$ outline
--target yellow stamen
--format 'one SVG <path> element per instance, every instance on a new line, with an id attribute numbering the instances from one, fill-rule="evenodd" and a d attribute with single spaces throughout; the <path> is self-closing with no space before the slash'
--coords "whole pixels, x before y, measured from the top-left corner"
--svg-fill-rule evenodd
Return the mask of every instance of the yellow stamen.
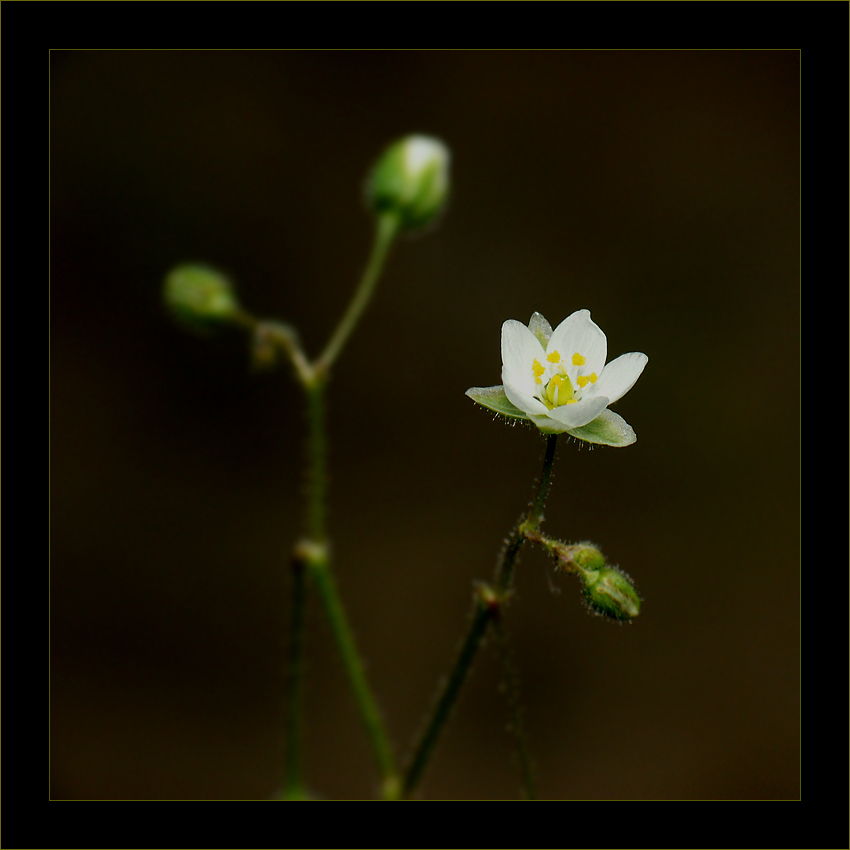
<path id="1" fill-rule="evenodd" d="M 577 366 L 581 366 L 586 364 L 586 358 L 577 352 L 572 355 L 572 361 L 573 365 Z"/>
<path id="2" fill-rule="evenodd" d="M 533 361 L 532 368 L 536 384 L 541 384 L 542 382 L 541 376 L 545 373 L 545 367 L 542 366 L 536 358 Z"/>
<path id="3" fill-rule="evenodd" d="M 547 355 L 547 360 L 553 363 L 557 363 L 561 361 L 561 356 L 558 351 L 554 351 Z"/>

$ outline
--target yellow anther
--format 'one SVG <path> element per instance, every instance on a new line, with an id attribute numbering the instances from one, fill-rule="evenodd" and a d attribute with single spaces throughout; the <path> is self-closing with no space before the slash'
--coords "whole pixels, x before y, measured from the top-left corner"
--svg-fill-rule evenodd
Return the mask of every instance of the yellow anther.
<path id="1" fill-rule="evenodd" d="M 539 384 L 543 383 L 541 377 L 545 371 L 545 367 L 542 366 L 539 361 L 535 358 L 533 362 L 532 368 L 535 380 L 535 383 Z"/>
<path id="2" fill-rule="evenodd" d="M 561 361 L 561 356 L 558 351 L 554 351 L 547 355 L 547 360 L 553 363 L 557 363 Z"/>
<path id="3" fill-rule="evenodd" d="M 576 379 L 579 387 L 582 388 L 586 386 L 590 381 L 590 376 L 579 375 Z"/>
<path id="4" fill-rule="evenodd" d="M 586 364 L 586 358 L 577 352 L 572 355 L 572 361 L 573 365 L 577 366 L 581 366 Z"/>
<path id="5" fill-rule="evenodd" d="M 598 378 L 597 373 L 593 372 L 589 377 L 591 383 L 595 383 L 596 382 Z"/>

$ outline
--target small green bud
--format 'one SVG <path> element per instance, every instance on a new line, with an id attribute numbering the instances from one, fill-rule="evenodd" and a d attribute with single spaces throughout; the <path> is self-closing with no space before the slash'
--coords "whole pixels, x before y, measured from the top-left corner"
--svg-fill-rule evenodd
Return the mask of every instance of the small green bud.
<path id="1" fill-rule="evenodd" d="M 605 566 L 606 561 L 602 553 L 597 547 L 590 543 L 579 543 L 569 547 L 569 554 L 571 559 L 577 566 L 586 570 L 598 570 Z"/>
<path id="2" fill-rule="evenodd" d="M 641 601 L 628 576 L 618 569 L 610 567 L 604 567 L 598 570 L 589 570 L 581 572 L 581 577 L 584 584 L 584 593 L 587 604 L 593 611 L 616 620 L 630 620 L 639 615 Z"/>
<path id="3" fill-rule="evenodd" d="M 414 229 L 422 227 L 435 219 L 445 206 L 449 189 L 448 169 L 450 156 L 447 148 L 439 139 L 421 135 L 411 135 L 396 141 L 387 148 L 377 162 L 369 178 L 367 186 L 367 200 L 371 209 L 377 213 L 395 213 L 401 229 Z"/>
<path id="4" fill-rule="evenodd" d="M 164 299 L 166 307 L 177 320 L 193 328 L 208 329 L 231 321 L 241 312 L 229 280 L 218 271 L 201 265 L 182 265 L 174 268 L 166 275 L 164 286 Z"/>

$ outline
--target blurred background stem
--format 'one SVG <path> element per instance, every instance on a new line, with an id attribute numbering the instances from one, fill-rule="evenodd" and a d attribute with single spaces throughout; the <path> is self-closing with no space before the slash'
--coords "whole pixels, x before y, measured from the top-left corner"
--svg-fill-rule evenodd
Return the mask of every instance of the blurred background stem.
<path id="1" fill-rule="evenodd" d="M 374 242 L 367 265 L 355 294 L 323 353 L 311 366 L 292 337 L 281 338 L 281 350 L 293 361 L 296 375 L 305 392 L 307 416 L 307 440 L 305 458 L 305 537 L 296 545 L 293 557 L 293 571 L 288 688 L 285 726 L 287 733 L 285 768 L 285 791 L 287 799 L 303 799 L 303 770 L 301 752 L 304 680 L 304 642 L 303 631 L 306 591 L 305 572 L 316 588 L 377 763 L 382 783 L 382 794 L 389 799 L 397 797 L 397 773 L 391 746 L 359 652 L 332 573 L 327 528 L 327 462 L 326 397 L 330 366 L 335 361 L 364 311 L 379 278 L 390 246 L 398 231 L 397 218 L 389 213 L 378 217 Z"/>
<path id="2" fill-rule="evenodd" d="M 391 213 L 385 213 L 377 216 L 376 229 L 371 253 L 357 289 L 346 311 L 323 352 L 317 360 L 314 367 L 318 373 L 326 373 L 338 356 L 353 331 L 372 295 L 384 265 L 390 247 L 399 231 L 399 221 L 397 216 Z"/>

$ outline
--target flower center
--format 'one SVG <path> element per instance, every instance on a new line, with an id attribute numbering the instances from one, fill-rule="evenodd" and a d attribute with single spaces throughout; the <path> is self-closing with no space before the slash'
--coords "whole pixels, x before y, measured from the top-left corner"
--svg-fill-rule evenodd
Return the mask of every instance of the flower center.
<path id="1" fill-rule="evenodd" d="M 594 372 L 586 374 L 583 369 L 586 364 L 586 357 L 578 352 L 573 353 L 571 360 L 572 365 L 579 368 L 574 378 L 578 388 L 574 388 L 573 383 L 565 370 L 560 352 L 556 350 L 546 355 L 545 365 L 535 358 L 532 363 L 532 370 L 535 382 L 538 388 L 537 397 L 550 409 L 579 401 L 582 395 L 582 390 L 589 384 L 595 383 L 599 376 Z"/>

